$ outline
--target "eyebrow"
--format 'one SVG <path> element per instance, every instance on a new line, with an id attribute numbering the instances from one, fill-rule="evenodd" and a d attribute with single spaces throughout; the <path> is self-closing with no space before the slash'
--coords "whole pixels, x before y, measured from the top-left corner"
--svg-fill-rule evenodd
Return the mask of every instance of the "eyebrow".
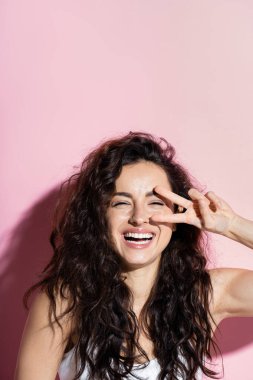
<path id="1" fill-rule="evenodd" d="M 130 193 L 126 192 L 116 192 L 112 195 L 115 196 L 122 196 L 127 197 L 132 199 L 133 197 Z M 148 192 L 144 195 L 147 197 L 156 196 L 157 198 L 157 196 L 154 191 L 149 191 L 151 192 Z"/>

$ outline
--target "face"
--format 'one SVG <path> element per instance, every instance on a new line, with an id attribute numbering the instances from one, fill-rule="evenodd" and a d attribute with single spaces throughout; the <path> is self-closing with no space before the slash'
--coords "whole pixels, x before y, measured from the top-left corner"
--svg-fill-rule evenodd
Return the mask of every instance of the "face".
<path id="1" fill-rule="evenodd" d="M 159 166 L 149 161 L 143 161 L 133 164 L 124 166 L 120 175 L 116 182 L 116 188 L 107 211 L 107 217 L 114 246 L 121 257 L 124 265 L 128 269 L 133 269 L 143 267 L 149 265 L 158 265 L 161 257 L 161 253 L 168 244 L 171 238 L 173 225 L 169 224 L 152 222 L 151 216 L 155 214 L 172 213 L 172 207 L 167 206 L 162 199 L 157 196 L 154 192 L 154 188 L 159 185 L 172 190 L 165 171 Z"/>

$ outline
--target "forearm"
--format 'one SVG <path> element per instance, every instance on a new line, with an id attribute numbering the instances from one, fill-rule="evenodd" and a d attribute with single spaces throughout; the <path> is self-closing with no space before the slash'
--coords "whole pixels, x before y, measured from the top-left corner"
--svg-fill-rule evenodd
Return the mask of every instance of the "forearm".
<path id="1" fill-rule="evenodd" d="M 223 235 L 245 245 L 249 247 L 249 248 L 253 248 L 253 221 L 244 218 L 238 215 L 235 215 L 229 227 L 229 230 Z"/>

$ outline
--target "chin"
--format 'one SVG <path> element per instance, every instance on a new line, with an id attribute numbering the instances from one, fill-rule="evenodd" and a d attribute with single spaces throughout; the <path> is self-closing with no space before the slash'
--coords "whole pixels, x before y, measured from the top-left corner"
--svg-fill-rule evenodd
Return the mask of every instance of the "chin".
<path id="1" fill-rule="evenodd" d="M 160 257 L 149 258 L 149 260 L 147 257 L 139 258 L 129 258 L 125 256 L 121 256 L 122 262 L 123 267 L 126 269 L 130 269 L 130 270 L 143 268 L 153 265 L 157 266 L 157 263 L 160 262 Z"/>

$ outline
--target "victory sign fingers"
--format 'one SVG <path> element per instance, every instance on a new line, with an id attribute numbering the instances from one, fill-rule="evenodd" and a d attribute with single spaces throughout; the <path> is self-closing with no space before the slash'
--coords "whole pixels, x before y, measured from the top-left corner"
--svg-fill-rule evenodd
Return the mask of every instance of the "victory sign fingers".
<path id="1" fill-rule="evenodd" d="M 153 215 L 151 219 L 156 222 L 171 223 L 190 223 L 189 217 L 189 213 L 185 212 L 180 212 L 185 209 L 186 211 L 193 206 L 193 202 L 169 190 L 159 186 L 157 186 L 154 190 L 165 202 L 168 207 L 173 210 L 175 205 L 179 206 L 178 207 L 178 212 L 176 213 L 168 213 L 167 215 L 155 214 Z"/>

